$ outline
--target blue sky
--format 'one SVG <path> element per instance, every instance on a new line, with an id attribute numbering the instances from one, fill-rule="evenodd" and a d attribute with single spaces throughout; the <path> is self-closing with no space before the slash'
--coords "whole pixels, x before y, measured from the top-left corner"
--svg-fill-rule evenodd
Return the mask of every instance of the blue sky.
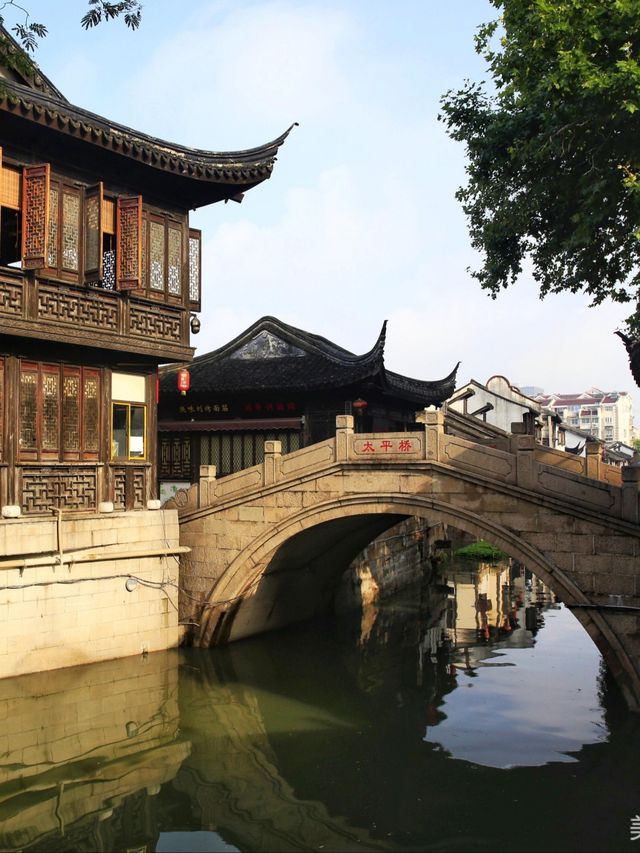
<path id="1" fill-rule="evenodd" d="M 386 367 L 423 379 L 441 378 L 461 359 L 459 382 L 502 374 L 518 385 L 540 385 L 548 392 L 572 392 L 593 386 L 635 393 L 624 349 L 613 333 L 630 310 L 611 304 L 591 309 L 583 296 L 551 296 L 542 302 L 529 275 L 494 301 L 481 290 L 466 270 L 477 263 L 454 191 L 464 180 L 464 150 L 447 137 L 437 118 L 440 95 L 469 77 L 480 79 L 485 67 L 473 49 L 473 33 L 494 11 L 485 0 L 400 0 L 393 4 L 376 0 L 192 0 L 188 3 L 146 0 L 141 29 L 134 34 L 115 21 L 86 33 L 79 26 L 85 0 L 27 0 L 34 19 L 44 21 L 50 29 L 35 58 L 71 102 L 148 133 L 183 144 L 214 150 L 248 149 L 276 137 L 294 121 L 300 122 L 283 147 L 271 180 L 247 194 L 242 204 L 219 204 L 193 213 L 192 223 L 204 231 L 204 299 L 198 353 L 220 346 L 265 313 L 329 338 L 356 353 L 372 347 L 384 318 L 389 320 Z"/>

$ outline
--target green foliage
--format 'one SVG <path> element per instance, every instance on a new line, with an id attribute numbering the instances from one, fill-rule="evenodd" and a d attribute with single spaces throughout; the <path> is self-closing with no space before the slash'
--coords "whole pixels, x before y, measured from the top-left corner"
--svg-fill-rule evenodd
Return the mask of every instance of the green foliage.
<path id="1" fill-rule="evenodd" d="M 45 25 L 31 20 L 28 10 L 13 0 L 0 0 L 0 26 L 4 27 L 8 10 L 13 13 L 12 19 L 13 23 L 9 28 L 16 38 L 16 42 L 0 32 L 0 64 L 13 69 L 26 79 L 31 79 L 38 70 L 28 54 L 34 52 L 38 44 L 38 39 L 46 37 L 48 31 Z M 103 22 L 122 16 L 127 26 L 134 30 L 140 25 L 142 10 L 141 0 L 124 0 L 114 3 L 103 0 L 87 0 L 90 8 L 81 19 L 81 24 L 86 30 Z M 0 81 L 0 91 L 7 91 L 1 80 Z"/>
<path id="2" fill-rule="evenodd" d="M 122 0 L 122 2 L 106 2 L 106 0 L 89 0 L 89 6 L 91 7 L 81 20 L 81 24 L 86 29 L 96 26 L 102 22 L 114 19 L 122 15 L 127 26 L 135 30 L 140 26 L 142 7 L 140 0 Z"/>
<path id="3" fill-rule="evenodd" d="M 122 16 L 125 22 L 126 26 L 134 30 L 138 28 L 141 22 L 142 6 L 141 0 L 121 0 L 121 2 L 107 2 L 107 0 L 88 0 L 88 10 L 81 19 L 81 25 L 86 29 L 94 27 L 105 21 L 109 21 Z M 25 52 L 34 52 L 38 43 L 38 39 L 46 37 L 48 31 L 45 25 L 31 20 L 28 10 L 13 0 L 4 0 L 0 5 L 0 25 L 4 26 L 6 13 L 8 7 L 14 14 L 14 22 L 10 29 Z M 0 60 L 6 59 L 7 48 L 0 42 Z"/>
<path id="4" fill-rule="evenodd" d="M 638 298 L 640 244 L 640 0 L 490 0 L 502 17 L 478 29 L 475 50 L 486 59 L 493 85 L 490 93 L 485 83 L 466 82 L 459 91 L 449 91 L 442 99 L 442 116 L 451 137 L 466 144 L 468 183 L 456 193 L 468 218 L 471 242 L 483 254 L 483 265 L 472 274 L 493 297 L 517 280 L 528 257 L 542 296 L 559 291 L 587 292 L 595 306 L 608 297 L 622 303 Z M 631 317 L 628 331 L 637 334 L 640 325 Z"/>
<path id="5" fill-rule="evenodd" d="M 464 559 L 480 561 L 495 561 L 509 558 L 506 554 L 494 546 L 490 543 L 483 540 L 479 540 L 476 542 L 455 550 L 453 556 Z"/>

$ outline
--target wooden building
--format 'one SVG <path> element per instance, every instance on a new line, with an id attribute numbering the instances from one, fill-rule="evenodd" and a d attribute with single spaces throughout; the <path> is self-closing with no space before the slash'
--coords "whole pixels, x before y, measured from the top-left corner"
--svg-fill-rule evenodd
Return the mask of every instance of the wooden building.
<path id="1" fill-rule="evenodd" d="M 267 145 L 246 151 L 219 153 L 191 149 L 150 137 L 70 104 L 34 64 L 28 72 L 9 67 L 0 68 L 0 500 L 4 515 L 47 513 L 53 508 L 87 512 L 112 503 L 116 510 L 143 508 L 156 496 L 156 382 L 159 363 L 191 360 L 190 322 L 200 307 L 200 233 L 189 226 L 189 210 L 221 200 L 241 200 L 242 193 L 270 177 L 278 149 L 289 131 Z M 21 50 L 4 29 L 0 35 L 17 53 Z"/>
<path id="2" fill-rule="evenodd" d="M 457 367 L 441 381 L 416 380 L 387 370 L 384 364 L 386 321 L 371 351 L 358 356 L 324 338 L 293 327 L 273 317 L 264 317 L 222 348 L 195 358 L 189 366 L 190 387 L 184 396 L 178 388 L 178 373 L 185 365 L 172 365 L 161 368 L 159 415 L 159 473 L 163 495 L 167 498 L 174 488 L 196 481 L 200 464 L 216 464 L 219 477 L 261 462 L 265 439 L 281 440 L 284 454 L 334 435 L 336 414 L 355 414 L 357 429 L 362 432 L 406 431 L 423 428 L 415 422 L 415 412 L 431 405 L 440 406 L 454 391 Z"/>

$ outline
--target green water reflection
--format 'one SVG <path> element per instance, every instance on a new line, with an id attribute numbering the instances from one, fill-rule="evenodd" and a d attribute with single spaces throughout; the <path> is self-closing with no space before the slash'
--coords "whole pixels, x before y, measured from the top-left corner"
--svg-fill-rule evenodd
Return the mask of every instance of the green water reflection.
<path id="1" fill-rule="evenodd" d="M 0 681 L 0 849 L 10 851 L 152 851 L 631 850 L 630 821 L 640 810 L 638 719 L 627 714 L 602 672 L 599 656 L 577 621 L 534 579 L 510 575 L 507 566 L 451 567 L 438 586 L 411 590 L 393 601 L 350 618 L 330 618 L 299 629 L 261 637 L 212 652 L 188 650 Z"/>

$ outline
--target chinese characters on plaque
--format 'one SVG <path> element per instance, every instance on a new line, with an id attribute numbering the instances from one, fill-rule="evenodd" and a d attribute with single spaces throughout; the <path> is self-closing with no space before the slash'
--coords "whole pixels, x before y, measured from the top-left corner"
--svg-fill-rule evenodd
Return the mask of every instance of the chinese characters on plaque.
<path id="1" fill-rule="evenodd" d="M 240 407 L 243 415 L 263 415 L 267 414 L 290 415 L 298 410 L 297 403 L 290 401 L 255 401 L 233 406 L 236 411 Z M 177 411 L 181 414 L 230 414 L 233 407 L 228 402 L 214 402 L 212 403 L 205 403 L 181 405 Z"/>
<path id="2" fill-rule="evenodd" d="M 381 457 L 386 455 L 403 456 L 422 457 L 422 437 L 417 435 L 416 436 L 397 438 L 384 437 L 377 438 L 374 436 L 353 439 L 353 451 L 357 456 Z"/>

